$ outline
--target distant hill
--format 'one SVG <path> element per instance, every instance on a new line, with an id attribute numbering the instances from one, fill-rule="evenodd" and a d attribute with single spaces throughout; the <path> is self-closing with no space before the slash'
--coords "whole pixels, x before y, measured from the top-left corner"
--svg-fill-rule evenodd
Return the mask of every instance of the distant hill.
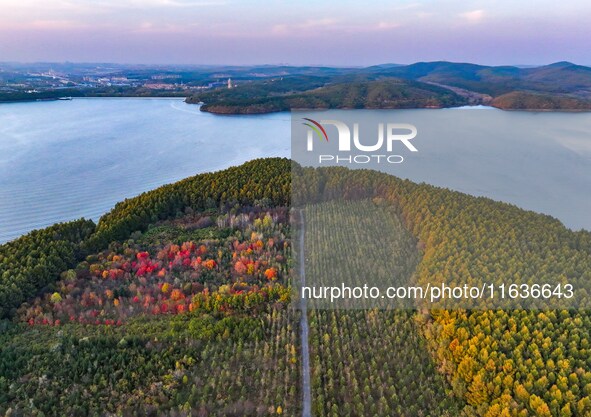
<path id="1" fill-rule="evenodd" d="M 434 108 L 456 106 L 467 104 L 467 99 L 448 89 L 412 80 L 392 79 L 384 79 L 371 81 L 350 79 L 346 81 L 333 84 L 329 83 L 322 85 L 322 78 L 286 78 L 266 82 L 252 83 L 232 89 L 217 90 L 192 97 L 186 101 L 194 103 L 199 102 L 206 103 L 200 108 L 204 111 L 222 114 L 252 114 L 282 111 L 298 108 L 312 108 L 333 109 L 337 108 L 358 109 Z"/>
<path id="2" fill-rule="evenodd" d="M 523 69 L 523 81 L 525 85 L 550 92 L 565 93 L 572 93 L 587 98 L 591 98 L 591 68 L 566 62 L 561 62 L 550 65 L 531 69 Z"/>
<path id="3" fill-rule="evenodd" d="M 564 109 L 573 110 L 591 110 L 591 100 L 585 100 L 573 97 L 561 96 L 555 96 L 548 94 L 543 94 L 519 91 L 515 91 L 497 97 L 493 99 L 491 104 L 495 107 L 502 109 L 525 110 L 560 110 Z"/>
<path id="4" fill-rule="evenodd" d="M 534 67 L 502 66 L 490 66 L 442 61 L 430 62 L 420 62 L 409 65 L 385 64 L 363 68 L 291 67 L 268 67 L 264 72 L 275 75 L 241 82 L 233 89 L 222 88 L 205 92 L 188 98 L 189 103 L 205 103 L 201 109 L 209 112 L 229 114 L 233 113 L 252 114 L 288 110 L 294 108 L 402 108 L 447 107 L 468 104 L 489 104 L 504 109 L 586 110 L 590 108 L 591 92 L 591 68 L 567 62 L 558 62 L 550 65 Z M 263 67 L 247 72 L 261 74 Z"/>
<path id="5" fill-rule="evenodd" d="M 372 76 L 397 77 L 422 81 L 434 82 L 462 88 L 496 96 L 517 90 L 528 90 L 560 94 L 573 94 L 583 98 L 587 97 L 591 98 L 591 68 L 566 62 L 559 62 L 551 65 L 529 68 L 522 68 L 514 66 L 485 66 L 467 63 L 439 62 L 422 62 L 401 67 L 387 68 L 372 67 L 367 69 L 367 73 Z"/>
<path id="6" fill-rule="evenodd" d="M 526 94 L 534 94 L 526 100 L 532 109 L 586 110 L 591 99 L 591 68 L 565 61 L 542 66 L 513 65 L 491 66 L 461 62 L 436 61 L 408 64 L 387 63 L 365 67 L 358 66 L 340 67 L 321 66 L 261 65 L 242 66 L 230 65 L 173 65 L 155 66 L 110 64 L 36 63 L 30 64 L 0 63 L 0 102 L 26 101 L 55 99 L 66 96 L 79 97 L 141 97 L 170 96 L 185 97 L 188 103 L 205 103 L 200 110 L 219 113 L 255 114 L 287 110 L 295 107 L 330 108 L 374 108 L 447 107 L 465 104 L 472 105 L 493 105 L 505 109 L 519 109 Z M 30 75 L 53 71 L 59 75 L 61 81 Z M 228 80 L 234 88 L 227 89 Z"/>

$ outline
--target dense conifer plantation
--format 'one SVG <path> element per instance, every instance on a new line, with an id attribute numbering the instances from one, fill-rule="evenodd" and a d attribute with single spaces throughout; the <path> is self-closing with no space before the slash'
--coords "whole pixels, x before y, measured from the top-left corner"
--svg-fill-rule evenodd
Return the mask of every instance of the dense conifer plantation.
<path id="1" fill-rule="evenodd" d="M 287 159 L 261 159 L 216 173 L 198 175 L 124 201 L 95 223 L 83 219 L 30 233 L 0 248 L 0 415 L 22 416 L 151 415 L 190 416 L 225 415 L 297 415 L 301 413 L 301 366 L 298 311 L 291 308 L 293 278 L 290 212 L 292 165 Z M 561 309 L 549 304 L 546 309 L 489 310 L 309 311 L 313 409 L 316 415 L 500 416 L 589 416 L 591 412 L 591 320 L 585 296 L 578 308 Z M 334 217 L 315 220 L 330 228 L 340 223 L 355 230 L 356 241 L 338 243 L 339 235 L 326 236 L 345 250 L 355 266 L 379 273 L 359 243 L 372 238 L 370 223 L 354 207 L 362 200 L 387 208 L 388 218 L 378 218 L 382 234 L 411 261 L 398 271 L 418 283 L 437 282 L 443 277 L 484 280 L 497 283 L 519 278 L 524 282 L 570 282 L 581 288 L 591 282 L 591 233 L 570 231 L 555 219 L 484 198 L 478 198 L 373 172 L 332 168 L 312 171 L 309 176 L 295 178 L 294 200 L 321 203 L 337 200 L 344 211 L 333 210 Z M 331 260 L 316 259 L 310 267 L 327 268 Z M 306 172 L 295 165 L 295 174 Z"/>

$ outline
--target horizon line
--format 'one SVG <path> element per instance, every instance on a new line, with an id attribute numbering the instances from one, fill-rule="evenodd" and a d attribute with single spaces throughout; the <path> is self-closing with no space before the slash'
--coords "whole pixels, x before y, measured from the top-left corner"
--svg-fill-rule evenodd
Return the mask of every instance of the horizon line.
<path id="1" fill-rule="evenodd" d="M 68 64 L 79 65 L 106 65 L 129 66 L 144 66 L 148 67 L 165 66 L 200 67 L 261 67 L 265 66 L 272 67 L 313 67 L 336 68 L 349 68 L 354 69 L 388 65 L 397 66 L 407 66 L 422 63 L 439 63 L 466 64 L 477 65 L 487 67 L 515 67 L 519 68 L 540 67 L 563 63 L 567 63 L 573 65 L 591 67 L 591 64 L 580 64 L 567 60 L 561 60 L 547 63 L 533 64 L 484 64 L 473 61 L 461 61 L 443 60 L 422 60 L 405 63 L 384 62 L 365 65 L 345 65 L 318 63 L 299 64 L 283 63 L 264 63 L 238 64 L 234 63 L 214 64 L 203 63 L 199 64 L 195 63 L 180 63 L 176 62 L 164 63 L 148 63 L 144 62 L 140 63 L 99 61 L 72 61 L 68 60 L 60 61 L 49 61 L 45 60 L 35 61 L 16 61 L 10 60 L 4 61 L 0 61 L 0 65 L 11 64 L 25 65 L 46 64 L 64 65 Z"/>

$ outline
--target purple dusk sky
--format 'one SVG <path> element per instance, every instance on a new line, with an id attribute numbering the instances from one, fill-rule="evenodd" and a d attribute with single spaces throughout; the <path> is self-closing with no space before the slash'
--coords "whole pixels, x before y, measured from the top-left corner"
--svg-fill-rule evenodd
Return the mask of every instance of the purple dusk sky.
<path id="1" fill-rule="evenodd" d="M 390 62 L 401 63 L 438 60 L 465 61 L 487 64 L 541 64 L 566 60 L 591 65 L 591 52 L 589 48 L 591 4 L 588 0 L 500 0 L 362 1 L 338 0 L 302 0 L 290 2 L 281 0 L 0 0 L 0 61 L 55 61 L 183 64 L 286 64 L 367 65 Z"/>

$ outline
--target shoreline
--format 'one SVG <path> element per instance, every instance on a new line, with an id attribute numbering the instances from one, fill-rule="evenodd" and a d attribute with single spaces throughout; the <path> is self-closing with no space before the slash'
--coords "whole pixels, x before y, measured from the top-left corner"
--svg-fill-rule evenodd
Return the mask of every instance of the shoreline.
<path id="1" fill-rule="evenodd" d="M 209 110 L 205 103 L 190 103 L 185 100 L 185 103 L 199 106 L 200 111 L 218 116 L 231 116 L 235 115 L 248 116 L 254 116 L 268 114 L 290 112 L 294 110 L 320 111 L 327 110 L 494 110 L 513 112 L 540 113 L 591 113 L 591 109 L 541 109 L 505 108 L 492 105 L 468 105 L 460 106 L 438 107 L 416 107 L 394 108 L 362 108 L 358 109 L 348 108 L 325 108 L 303 109 L 274 110 L 268 111 L 252 112 L 230 111 L 226 112 Z M 205 104 L 205 109 L 202 107 Z"/>
<path id="2" fill-rule="evenodd" d="M 54 98 L 40 99 L 4 100 L 0 100 L 0 104 L 30 103 L 43 102 L 68 101 L 78 100 L 107 99 L 126 99 L 159 100 L 179 100 L 185 101 L 186 97 L 172 96 L 156 96 L 152 97 L 148 96 L 79 96 L 81 97 L 72 96 L 71 99 Z"/>
<path id="3" fill-rule="evenodd" d="M 208 110 L 207 103 L 194 103 L 187 101 L 188 97 L 178 96 L 138 96 L 131 95 L 127 96 L 71 96 L 71 99 L 65 100 L 61 98 L 26 99 L 10 100 L 0 100 L 0 105 L 5 104 L 48 102 L 82 100 L 109 100 L 126 99 L 149 100 L 167 100 L 182 101 L 187 104 L 197 106 L 200 111 L 218 116 L 253 116 L 280 113 L 288 113 L 294 110 L 303 110 L 301 109 L 276 110 L 253 112 L 231 111 L 225 112 Z M 509 108 L 499 107 L 492 105 L 475 104 L 471 105 L 443 107 L 420 107 L 398 108 L 365 108 L 361 109 L 345 108 L 327 108 L 305 109 L 310 111 L 333 110 L 442 110 L 446 109 L 459 110 L 490 110 L 494 109 L 503 111 L 537 113 L 535 112 L 552 113 L 590 113 L 591 109 L 537 109 Z"/>

